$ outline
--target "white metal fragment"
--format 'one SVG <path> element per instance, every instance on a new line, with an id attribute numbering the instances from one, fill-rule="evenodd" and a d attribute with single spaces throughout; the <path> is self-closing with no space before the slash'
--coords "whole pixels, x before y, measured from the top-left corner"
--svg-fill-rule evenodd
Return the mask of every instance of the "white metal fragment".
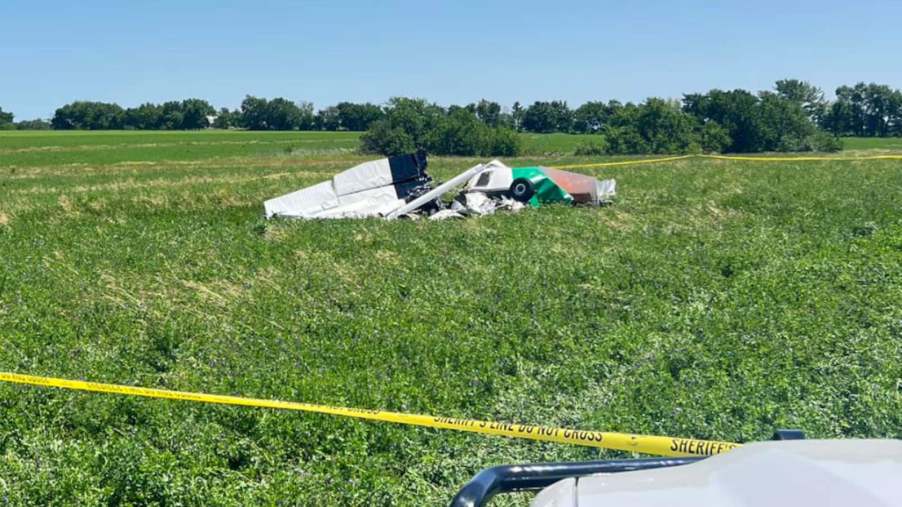
<path id="1" fill-rule="evenodd" d="M 445 209 L 437 212 L 429 216 L 428 220 L 435 220 L 458 219 L 462 219 L 466 217 L 458 212 L 454 210 L 450 209 Z"/>
<path id="2" fill-rule="evenodd" d="M 402 207 L 388 214 L 385 218 L 393 219 L 411 212 L 440 197 L 471 178 L 485 170 L 486 166 L 479 164 L 445 182 Z"/>

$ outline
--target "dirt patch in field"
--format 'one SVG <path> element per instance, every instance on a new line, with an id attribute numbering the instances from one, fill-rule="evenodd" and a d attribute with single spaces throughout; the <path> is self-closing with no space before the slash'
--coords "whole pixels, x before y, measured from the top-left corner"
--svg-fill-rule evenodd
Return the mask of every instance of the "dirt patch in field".
<path id="1" fill-rule="evenodd" d="M 225 307 L 231 304 L 243 294 L 244 290 L 241 285 L 221 280 L 213 283 L 203 283 L 186 280 L 182 280 L 183 285 L 194 292 L 201 300 L 208 304 L 212 304 L 216 306 Z"/>
<path id="2" fill-rule="evenodd" d="M 399 265 L 402 259 L 400 255 L 396 252 L 388 250 L 379 250 L 375 253 L 375 257 L 381 264 L 392 265 Z"/>
<path id="3" fill-rule="evenodd" d="M 284 240 L 288 236 L 288 232 L 285 228 L 276 226 L 274 227 L 267 227 L 264 232 L 263 236 L 266 241 L 274 242 L 278 242 Z"/>
<path id="4" fill-rule="evenodd" d="M 605 212 L 599 215 L 602 223 L 609 228 L 613 230 L 624 232 L 635 230 L 637 226 L 635 218 L 631 213 L 618 210 L 614 208 L 604 210 Z"/>
<path id="5" fill-rule="evenodd" d="M 68 196 L 64 194 L 60 194 L 56 202 L 66 215 L 78 215 L 79 212 L 75 204 L 70 200 Z"/>

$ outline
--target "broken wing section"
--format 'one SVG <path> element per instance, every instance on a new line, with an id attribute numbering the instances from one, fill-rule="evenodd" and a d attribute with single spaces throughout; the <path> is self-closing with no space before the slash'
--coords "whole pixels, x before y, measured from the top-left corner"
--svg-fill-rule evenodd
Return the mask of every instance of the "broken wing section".
<path id="1" fill-rule="evenodd" d="M 338 206 L 339 202 L 333 186 L 333 182 L 329 180 L 264 202 L 265 213 L 267 218 L 278 216 L 297 218 L 305 218 L 312 217 L 321 212 Z"/>
<path id="2" fill-rule="evenodd" d="M 364 163 L 337 174 L 333 178 L 333 182 L 336 193 L 341 196 L 385 186 L 396 185 L 405 185 L 413 181 L 417 181 L 421 184 L 431 180 L 425 171 L 427 166 L 427 160 L 424 151 L 413 154 L 396 156 Z"/>
<path id="3" fill-rule="evenodd" d="M 432 181 L 426 172 L 427 161 L 425 154 L 421 152 L 416 154 L 398 156 L 363 163 L 335 175 L 332 179 L 264 202 L 266 218 L 278 216 L 296 218 L 359 218 L 385 215 L 405 205 L 408 195 Z"/>

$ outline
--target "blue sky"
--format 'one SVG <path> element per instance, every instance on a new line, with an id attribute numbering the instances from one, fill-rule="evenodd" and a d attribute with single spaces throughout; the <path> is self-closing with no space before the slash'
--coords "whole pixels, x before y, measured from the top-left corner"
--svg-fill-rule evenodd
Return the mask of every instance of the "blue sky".
<path id="1" fill-rule="evenodd" d="M 312 101 L 318 108 L 344 100 L 382 102 L 395 95 L 424 97 L 443 104 L 470 102 L 485 97 L 507 105 L 562 98 L 574 106 L 591 99 L 641 100 L 649 96 L 680 97 L 682 93 L 718 88 L 767 89 L 779 78 L 796 77 L 810 81 L 830 92 L 839 84 L 871 80 L 902 89 L 902 36 L 898 31 L 902 2 L 770 1 L 573 2 L 559 1 L 352 2 L 222 1 L 47 1 L 1 0 L 0 5 L 0 107 L 22 119 L 51 116 L 55 108 L 76 99 L 114 101 L 124 106 L 192 97 L 205 98 L 216 106 L 236 107 L 246 94 Z"/>

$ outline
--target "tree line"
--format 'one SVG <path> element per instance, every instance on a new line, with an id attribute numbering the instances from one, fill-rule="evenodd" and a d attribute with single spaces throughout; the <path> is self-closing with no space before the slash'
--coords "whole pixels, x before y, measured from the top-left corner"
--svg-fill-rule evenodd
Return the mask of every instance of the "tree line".
<path id="1" fill-rule="evenodd" d="M 215 108 L 207 101 L 198 99 L 165 102 L 161 104 L 146 103 L 134 108 L 124 108 L 114 103 L 77 101 L 58 108 L 50 121 L 40 119 L 15 122 L 11 113 L 0 110 L 0 128 L 14 128 L 180 130 L 207 128 L 244 128 L 254 130 L 335 130 L 366 131 L 374 121 L 384 119 L 387 110 L 393 107 L 391 102 L 384 106 L 367 103 L 344 102 L 316 111 L 310 102 L 296 102 L 283 98 L 266 99 L 247 95 L 239 109 Z M 758 101 L 773 102 L 767 95 L 773 94 L 799 105 L 816 126 L 832 134 L 869 137 L 902 136 L 902 91 L 884 85 L 859 83 L 855 85 L 837 87 L 834 101 L 827 101 L 822 90 L 804 81 L 787 79 L 777 82 L 774 90 L 756 94 Z M 525 107 L 517 101 L 508 111 L 495 101 L 482 100 L 465 106 L 451 106 L 444 110 L 449 114 L 461 107 L 469 111 L 489 127 L 506 127 L 518 131 L 541 133 L 559 132 L 574 133 L 597 133 L 607 125 L 617 126 L 641 104 L 590 101 L 572 110 L 565 101 L 537 101 Z M 738 102 L 737 107 L 748 107 L 751 101 L 749 92 L 713 90 L 706 95 L 720 96 L 720 100 L 728 100 L 731 94 Z M 683 111 L 699 117 L 697 94 L 686 94 L 681 102 Z"/>
<path id="2" fill-rule="evenodd" d="M 519 141 L 514 131 L 543 133 L 563 132 L 596 134 L 576 150 L 580 155 L 660 154 L 671 153 L 795 151 L 838 151 L 842 144 L 836 136 L 819 128 L 818 123 L 823 107 L 811 99 L 812 86 L 801 81 L 785 80 L 777 83 L 774 90 L 754 93 L 743 90 L 712 90 L 703 94 L 686 94 L 681 101 L 650 98 L 641 103 L 589 102 L 572 111 L 564 101 L 536 102 L 525 109 L 516 104 L 509 113 L 503 112 L 498 104 L 484 100 L 464 107 L 452 106 L 446 109 L 421 99 L 392 99 L 385 108 L 385 117 L 375 122 L 360 139 L 363 150 L 390 155 L 421 148 L 436 154 L 466 155 L 513 155 L 519 153 Z"/>
<path id="3" fill-rule="evenodd" d="M 58 108 L 46 127 L 60 130 L 189 130 L 211 128 L 229 129 L 234 128 L 253 130 L 337 130 L 360 131 L 366 130 L 372 122 L 383 116 L 383 107 L 369 103 L 361 104 L 346 102 L 315 112 L 312 104 L 308 102 L 295 102 L 281 97 L 272 99 L 247 96 L 238 109 L 221 108 L 217 111 L 208 101 L 194 98 L 178 101 L 169 101 L 161 104 L 145 103 L 133 108 L 124 108 L 114 103 L 87 101 L 77 101 Z"/>
<path id="4" fill-rule="evenodd" d="M 807 82 L 794 79 L 776 81 L 774 90 L 755 93 L 759 101 L 775 104 L 773 95 L 798 105 L 815 125 L 823 130 L 839 136 L 881 137 L 902 136 L 902 91 L 884 85 L 859 83 L 853 86 L 840 86 L 835 90 L 836 100 L 828 101 L 821 89 Z M 630 103 L 623 104 L 615 100 L 606 103 L 590 101 L 571 111 L 565 101 L 537 102 L 525 108 L 515 103 L 506 122 L 514 127 L 525 131 L 541 133 L 554 132 L 589 133 L 598 132 L 621 111 L 633 107 Z M 682 101 L 683 110 L 697 116 L 703 117 L 698 108 L 698 98 L 707 95 L 720 102 L 732 98 L 737 100 L 737 107 L 748 108 L 754 100 L 751 93 L 743 90 L 724 91 L 714 89 L 707 94 L 685 94 Z"/>
<path id="5" fill-rule="evenodd" d="M 189 130 L 209 128 L 234 128 L 254 130 L 329 130 L 365 131 L 374 121 L 384 117 L 383 107 L 374 104 L 343 102 L 316 112 L 310 102 L 294 102 L 284 98 L 265 99 L 247 95 L 238 109 L 221 108 L 217 111 L 208 101 L 194 98 L 178 101 L 170 101 L 160 104 L 146 103 L 130 108 L 124 108 L 114 103 L 90 101 L 76 101 L 58 108 L 50 121 L 40 119 L 15 122 L 13 114 L 0 109 L 0 129 L 110 130 Z"/>
<path id="6" fill-rule="evenodd" d="M 500 106 L 492 106 L 490 115 L 480 114 L 479 106 L 451 106 L 447 109 L 423 99 L 392 98 L 384 108 L 383 117 L 374 121 L 361 137 L 361 149 L 366 152 L 393 155 L 412 152 L 421 149 L 433 154 L 448 155 L 510 156 L 518 154 L 520 149 L 520 140 L 515 131 L 507 125 L 503 125 L 493 117 L 500 114 Z"/>
<path id="7" fill-rule="evenodd" d="M 446 107 L 422 99 L 393 98 L 383 105 L 345 102 L 316 111 L 312 103 L 246 96 L 238 109 L 221 108 L 217 111 L 209 102 L 197 98 L 124 108 L 114 103 L 77 101 L 58 108 L 52 119 L 15 122 L 13 115 L 0 109 L 0 129 L 81 129 L 184 130 L 208 128 L 266 130 L 365 131 L 360 144 L 365 151 L 389 154 L 425 149 L 436 154 L 469 155 L 514 155 L 520 150 L 516 132 L 597 134 L 578 149 L 580 154 L 642 154 L 708 152 L 829 151 L 841 148 L 837 136 L 902 136 L 902 92 L 885 85 L 859 83 L 837 88 L 835 100 L 827 101 L 822 90 L 804 81 L 788 79 L 777 81 L 773 89 L 755 93 L 740 89 L 685 94 L 680 101 L 650 98 L 642 103 L 589 101 L 572 110 L 565 101 L 537 101 L 526 107 L 517 102 L 509 110 L 490 100 Z"/>

